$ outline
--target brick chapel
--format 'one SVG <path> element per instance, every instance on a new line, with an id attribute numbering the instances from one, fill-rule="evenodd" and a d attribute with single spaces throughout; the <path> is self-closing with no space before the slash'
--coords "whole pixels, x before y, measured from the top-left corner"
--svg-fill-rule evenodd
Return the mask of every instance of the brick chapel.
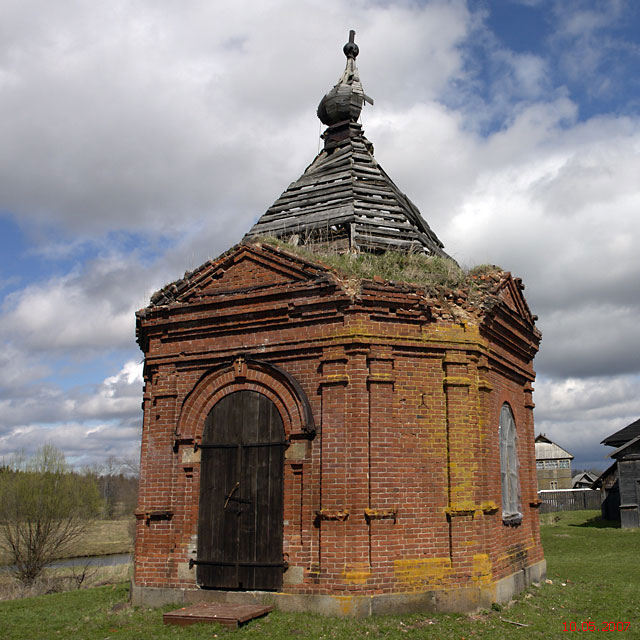
<path id="1" fill-rule="evenodd" d="M 301 176 L 272 205 L 238 245 L 157 292 L 137 316 L 137 339 L 145 358 L 141 468 L 132 598 L 137 605 L 203 601 L 268 603 L 287 610 L 312 610 L 335 615 L 444 610 L 469 611 L 505 600 L 546 574 L 538 523 L 532 391 L 535 374 L 532 363 L 541 339 L 518 278 L 495 267 L 462 273 L 414 205 L 378 164 L 358 120 L 364 101 L 373 103 L 363 92 L 356 64 L 358 49 L 351 32 L 344 75 L 321 101 L 317 115 L 326 126 L 323 149 Z M 454 284 L 430 277 L 444 266 L 458 274 Z M 384 269 L 390 264 L 413 267 L 391 278 Z"/>

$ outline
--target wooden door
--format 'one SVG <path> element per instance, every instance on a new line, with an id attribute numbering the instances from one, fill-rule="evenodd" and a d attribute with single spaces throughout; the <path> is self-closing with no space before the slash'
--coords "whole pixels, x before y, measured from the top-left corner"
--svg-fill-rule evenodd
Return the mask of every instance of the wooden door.
<path id="1" fill-rule="evenodd" d="M 285 439 L 282 419 L 274 404 L 264 395 L 251 391 L 239 391 L 226 396 L 214 406 L 207 418 L 203 435 L 200 474 L 200 498 L 198 532 L 197 583 L 205 588 L 260 590 L 277 590 L 282 586 L 283 563 L 283 474 Z"/>

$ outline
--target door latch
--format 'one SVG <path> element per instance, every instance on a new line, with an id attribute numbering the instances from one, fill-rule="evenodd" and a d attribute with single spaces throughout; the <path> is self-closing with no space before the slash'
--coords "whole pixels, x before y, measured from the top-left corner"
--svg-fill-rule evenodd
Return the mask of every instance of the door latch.
<path id="1" fill-rule="evenodd" d="M 226 509 L 229 502 L 232 496 L 239 486 L 240 484 L 241 483 L 237 482 L 236 483 L 227 496 L 224 505 L 223 509 Z"/>

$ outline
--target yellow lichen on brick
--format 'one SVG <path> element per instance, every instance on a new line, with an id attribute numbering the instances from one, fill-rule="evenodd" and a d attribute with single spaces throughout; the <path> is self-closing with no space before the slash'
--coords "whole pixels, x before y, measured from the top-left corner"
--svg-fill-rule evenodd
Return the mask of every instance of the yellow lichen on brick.
<path id="1" fill-rule="evenodd" d="M 480 582 L 483 584 L 489 584 L 492 579 L 492 564 L 489 558 L 488 554 L 477 554 L 473 556 L 473 569 L 472 580 L 476 582 Z"/>
<path id="2" fill-rule="evenodd" d="M 449 386 L 460 386 L 471 387 L 473 382 L 470 377 L 462 376 L 445 376 L 443 383 Z"/>
<path id="3" fill-rule="evenodd" d="M 426 332 L 434 334 L 438 336 L 440 340 L 445 339 L 451 342 L 460 343 L 478 343 L 485 344 L 485 340 L 481 337 L 478 324 L 463 323 L 461 324 L 447 324 L 425 325 Z"/>
<path id="4" fill-rule="evenodd" d="M 331 374 L 324 376 L 321 380 L 326 383 L 348 383 L 350 379 L 347 374 Z"/>
<path id="5" fill-rule="evenodd" d="M 476 508 L 473 499 L 474 492 L 476 487 L 477 465 L 472 460 L 468 460 L 465 464 L 460 464 L 453 462 L 449 462 L 449 470 L 452 482 L 451 487 L 451 506 L 465 510 L 475 510 Z"/>
<path id="6" fill-rule="evenodd" d="M 353 563 L 351 564 L 346 564 L 343 571 L 343 578 L 345 583 L 352 584 L 356 584 L 360 585 L 365 584 L 372 574 L 369 565 L 366 563 Z"/>
<path id="7" fill-rule="evenodd" d="M 448 506 L 444 508 L 445 513 L 449 515 L 458 515 L 475 513 L 480 510 L 478 506 L 474 501 L 470 500 L 460 501 L 453 502 Z"/>
<path id="8" fill-rule="evenodd" d="M 498 510 L 498 504 L 493 501 L 486 501 L 480 504 L 480 506 L 483 512 L 493 512 Z"/>
<path id="9" fill-rule="evenodd" d="M 398 581 L 408 586 L 412 589 L 418 590 L 427 587 L 436 587 L 444 585 L 452 570 L 450 558 L 423 558 L 394 560 L 394 572 Z"/>

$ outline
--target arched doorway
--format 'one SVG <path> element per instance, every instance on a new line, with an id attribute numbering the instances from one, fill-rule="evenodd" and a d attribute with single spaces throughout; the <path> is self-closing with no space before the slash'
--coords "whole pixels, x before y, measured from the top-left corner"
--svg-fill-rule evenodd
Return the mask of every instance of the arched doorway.
<path id="1" fill-rule="evenodd" d="M 276 590 L 282 586 L 283 562 L 283 479 L 285 436 L 282 419 L 274 403 L 262 394 L 252 391 L 237 391 L 224 397 L 211 410 L 206 420 L 201 447 L 200 490 L 198 533 L 197 582 L 201 587 L 208 588 L 259 590 Z"/>

